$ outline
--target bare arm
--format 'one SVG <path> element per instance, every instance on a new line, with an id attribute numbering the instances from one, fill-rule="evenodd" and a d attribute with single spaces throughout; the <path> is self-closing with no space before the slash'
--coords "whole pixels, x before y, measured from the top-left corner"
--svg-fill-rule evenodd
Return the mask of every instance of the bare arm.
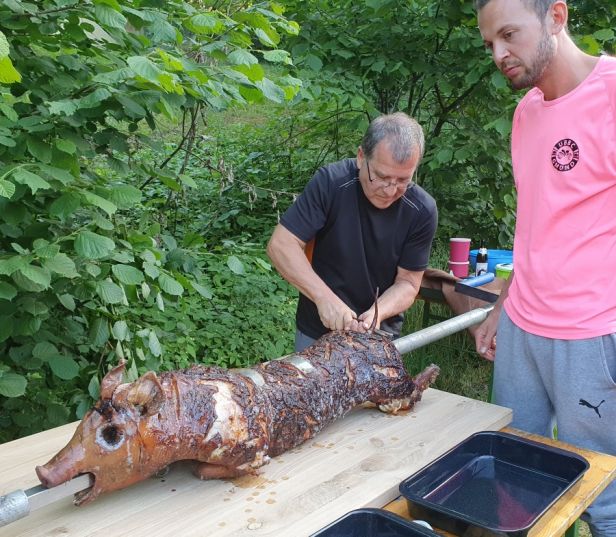
<path id="1" fill-rule="evenodd" d="M 376 326 L 379 327 L 383 320 L 405 311 L 412 305 L 416 297 L 419 292 L 424 271 L 411 271 L 398 267 L 396 278 L 393 285 L 384 292 L 378 299 L 378 317 Z M 374 304 L 370 309 L 360 315 L 358 319 L 358 327 L 352 326 L 352 328 L 363 331 L 369 328 L 374 317 Z"/>
<path id="2" fill-rule="evenodd" d="M 349 329 L 356 314 L 338 297 L 314 271 L 304 252 L 306 244 L 279 223 L 274 230 L 267 247 L 267 252 L 272 262 L 282 277 L 290 283 L 308 298 L 316 304 L 319 313 L 320 319 L 324 326 L 332 330 L 339 329 Z"/>
<path id="3" fill-rule="evenodd" d="M 491 362 L 495 359 L 496 343 L 496 335 L 498 323 L 503 304 L 508 294 L 508 290 L 514 278 L 514 270 L 502 288 L 500 295 L 495 304 L 493 309 L 483 323 L 479 326 L 475 332 L 475 340 L 477 353 Z"/>

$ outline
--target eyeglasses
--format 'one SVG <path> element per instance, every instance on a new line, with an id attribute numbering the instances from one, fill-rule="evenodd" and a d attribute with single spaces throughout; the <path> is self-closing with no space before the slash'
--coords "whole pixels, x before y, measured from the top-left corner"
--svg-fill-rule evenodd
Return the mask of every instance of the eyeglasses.
<path id="1" fill-rule="evenodd" d="M 367 166 L 368 176 L 369 182 L 384 189 L 392 186 L 399 190 L 406 190 L 412 182 L 412 178 L 400 181 L 400 180 L 387 181 L 387 180 L 376 175 L 376 179 L 372 178 L 370 167 L 368 159 L 365 160 Z"/>

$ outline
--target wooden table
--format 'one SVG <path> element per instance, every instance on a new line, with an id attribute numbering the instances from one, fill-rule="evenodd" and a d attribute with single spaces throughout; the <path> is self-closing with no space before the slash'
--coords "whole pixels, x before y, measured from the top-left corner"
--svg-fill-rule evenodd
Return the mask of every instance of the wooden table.
<path id="1" fill-rule="evenodd" d="M 511 410 L 429 388 L 412 412 L 399 416 L 391 416 L 372 409 L 357 409 L 328 427 L 315 438 L 296 449 L 281 455 L 262 468 L 259 475 L 230 481 L 218 480 L 206 482 L 194 478 L 185 464 L 175 465 L 165 477 L 148 479 L 126 489 L 103 495 L 90 504 L 76 508 L 69 497 L 54 503 L 0 529 L 0 537 L 110 537 L 192 537 L 255 536 L 306 537 L 348 512 L 359 507 L 380 507 L 397 498 L 400 482 L 473 433 L 482 430 L 497 430 L 511 422 Z M 33 469 L 35 465 L 44 463 L 67 442 L 75 427 L 75 423 L 0 445 L 0 495 L 39 484 Z"/>
<path id="2" fill-rule="evenodd" d="M 559 499 L 537 523 L 529 533 L 529 537 L 557 537 L 565 534 L 566 530 L 571 526 L 594 500 L 616 477 L 616 457 L 576 447 L 568 444 L 507 427 L 504 431 L 580 454 L 589 462 L 590 467 L 577 484 Z M 388 504 L 384 508 L 405 518 L 411 519 L 405 498 L 398 498 Z"/>

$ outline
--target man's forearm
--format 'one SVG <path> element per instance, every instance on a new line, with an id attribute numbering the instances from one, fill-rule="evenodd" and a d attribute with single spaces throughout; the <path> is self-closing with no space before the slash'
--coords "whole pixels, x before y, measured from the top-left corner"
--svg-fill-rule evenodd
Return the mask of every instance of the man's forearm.
<path id="1" fill-rule="evenodd" d="M 398 280 L 378 299 L 379 320 L 384 320 L 407 310 L 414 302 L 419 291 L 419 286 L 412 283 L 406 280 Z"/>
<path id="2" fill-rule="evenodd" d="M 313 269 L 304 252 L 305 244 L 298 239 L 285 229 L 281 227 L 277 227 L 267 247 L 267 253 L 280 275 L 303 294 L 315 303 L 325 298 L 332 299 L 335 295 Z"/>

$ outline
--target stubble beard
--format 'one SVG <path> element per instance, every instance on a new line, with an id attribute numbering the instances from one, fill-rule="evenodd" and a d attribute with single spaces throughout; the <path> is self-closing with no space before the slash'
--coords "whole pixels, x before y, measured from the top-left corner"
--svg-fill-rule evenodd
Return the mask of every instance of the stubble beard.
<path id="1" fill-rule="evenodd" d="M 511 80 L 512 87 L 517 90 L 537 86 L 548 66 L 555 54 L 555 46 L 548 33 L 544 31 L 541 40 L 537 46 L 536 52 L 531 64 L 522 78 L 518 80 Z"/>

